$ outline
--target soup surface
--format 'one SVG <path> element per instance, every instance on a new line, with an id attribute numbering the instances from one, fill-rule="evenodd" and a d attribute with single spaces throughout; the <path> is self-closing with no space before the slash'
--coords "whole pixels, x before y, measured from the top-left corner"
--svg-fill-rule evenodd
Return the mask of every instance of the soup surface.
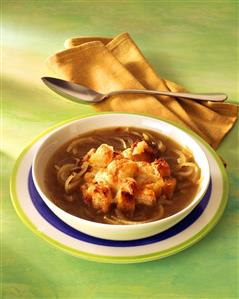
<path id="1" fill-rule="evenodd" d="M 85 219 L 97 222 L 113 224 L 135 224 L 153 221 L 173 215 L 189 204 L 193 199 L 200 181 L 200 169 L 194 160 L 193 156 L 189 150 L 182 147 L 171 139 L 158 133 L 137 128 L 117 127 L 92 131 L 78 137 L 63 145 L 50 159 L 46 169 L 45 180 L 49 198 L 59 207 L 69 213 Z"/>

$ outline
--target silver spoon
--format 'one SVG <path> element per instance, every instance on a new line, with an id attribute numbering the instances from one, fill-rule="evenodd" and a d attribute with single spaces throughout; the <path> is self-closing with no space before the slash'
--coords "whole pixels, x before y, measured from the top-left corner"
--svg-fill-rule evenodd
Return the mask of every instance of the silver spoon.
<path id="1" fill-rule="evenodd" d="M 123 94 L 139 94 L 160 95 L 186 98 L 201 101 L 207 101 L 222 102 L 227 99 L 227 95 L 222 93 L 197 94 L 193 93 L 188 93 L 174 92 L 164 91 L 146 90 L 130 89 L 115 91 L 111 92 L 107 94 L 103 94 L 91 89 L 72 82 L 66 81 L 61 79 L 50 77 L 41 77 L 42 81 L 51 89 L 62 96 L 67 98 L 73 101 L 84 103 L 95 103 L 100 102 L 114 95 Z"/>

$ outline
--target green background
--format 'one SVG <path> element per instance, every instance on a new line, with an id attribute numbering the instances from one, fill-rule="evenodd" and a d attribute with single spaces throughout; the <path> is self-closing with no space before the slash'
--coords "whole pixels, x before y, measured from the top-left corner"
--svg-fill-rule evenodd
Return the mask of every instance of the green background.
<path id="1" fill-rule="evenodd" d="M 196 245 L 176 255 L 160 260 L 143 264 L 115 265 L 90 262 L 70 256 L 51 246 L 36 236 L 20 221 L 11 204 L 9 192 L 9 179 L 15 160 L 23 149 L 36 135 L 57 122 L 93 111 L 91 107 L 69 102 L 51 92 L 41 83 L 40 78 L 48 72 L 44 65 L 46 57 L 62 49 L 64 40 L 70 37 L 82 35 L 98 35 L 113 36 L 122 32 L 129 32 L 150 62 L 161 76 L 181 84 L 191 91 L 200 92 L 208 92 L 219 91 L 227 93 L 231 102 L 239 103 L 238 72 L 238 1 L 48 1 L 22 1 L 2 1 L 3 53 L 3 61 L 1 86 L 2 122 L 1 136 L 4 141 L 1 148 L 2 160 L 1 174 L 2 192 L 1 196 L 2 262 L 2 297 L 8 299 L 59 298 L 63 299 L 126 298 L 132 299 L 157 298 L 239 298 L 238 279 L 238 252 L 239 248 L 238 227 L 239 170 L 238 123 L 224 140 L 218 150 L 221 156 L 227 161 L 230 184 L 230 196 L 228 206 L 221 220 L 211 233 Z"/>

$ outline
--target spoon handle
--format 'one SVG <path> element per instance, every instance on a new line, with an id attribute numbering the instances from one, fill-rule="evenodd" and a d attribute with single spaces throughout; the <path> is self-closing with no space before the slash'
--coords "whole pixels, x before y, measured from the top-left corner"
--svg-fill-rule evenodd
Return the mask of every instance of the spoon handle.
<path id="1" fill-rule="evenodd" d="M 150 90 L 126 89 L 127 90 L 114 91 L 106 95 L 106 97 L 107 97 L 120 94 L 142 94 L 157 95 L 161 95 L 174 97 L 178 97 L 192 99 L 200 101 L 207 101 L 222 102 L 226 100 L 227 99 L 227 95 L 222 93 L 208 93 L 202 94 L 188 93 L 178 92 L 160 91 Z"/>

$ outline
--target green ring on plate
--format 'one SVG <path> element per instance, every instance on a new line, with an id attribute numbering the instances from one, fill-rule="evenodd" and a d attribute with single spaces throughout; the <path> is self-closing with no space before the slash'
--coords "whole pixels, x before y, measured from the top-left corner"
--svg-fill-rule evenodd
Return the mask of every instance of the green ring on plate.
<path id="1" fill-rule="evenodd" d="M 210 232 L 220 219 L 225 209 L 227 203 L 229 187 L 228 177 L 222 162 L 214 150 L 204 140 L 191 130 L 183 127 L 171 121 L 165 120 L 158 117 L 154 117 L 144 114 L 119 112 L 107 112 L 103 113 L 93 113 L 78 117 L 75 117 L 59 123 L 49 128 L 35 138 L 21 153 L 17 159 L 14 167 L 10 181 L 10 192 L 13 205 L 20 219 L 37 235 L 53 245 L 66 252 L 78 257 L 93 261 L 109 263 L 134 263 L 151 261 L 172 255 L 185 249 L 191 246 L 203 238 L 206 234 Z M 150 254 L 129 257 L 121 256 L 117 257 L 113 256 L 107 256 L 85 253 L 62 244 L 59 242 L 54 240 L 38 230 L 36 226 L 32 224 L 32 223 L 25 214 L 20 205 L 16 189 L 16 179 L 19 166 L 24 156 L 35 143 L 49 132 L 63 125 L 75 120 L 85 118 L 91 116 L 102 115 L 104 114 L 132 114 L 155 118 L 173 125 L 179 128 L 192 136 L 203 144 L 215 159 L 220 169 L 223 181 L 223 191 L 221 200 L 221 204 L 216 213 L 209 223 L 199 232 L 188 240 L 169 249 L 163 251 Z"/>

